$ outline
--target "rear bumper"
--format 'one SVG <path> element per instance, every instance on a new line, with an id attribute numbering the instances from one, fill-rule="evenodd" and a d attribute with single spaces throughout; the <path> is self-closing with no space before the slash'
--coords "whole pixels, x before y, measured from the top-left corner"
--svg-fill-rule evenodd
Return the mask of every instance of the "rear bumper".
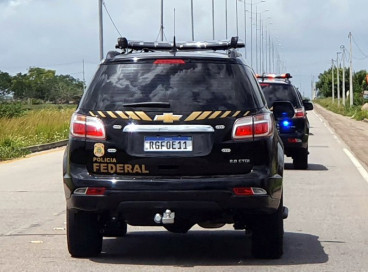
<path id="1" fill-rule="evenodd" d="M 134 225 L 148 225 L 153 224 L 153 218 L 156 213 L 161 213 L 168 209 L 172 210 L 185 219 L 189 218 L 195 222 L 217 218 L 225 218 L 230 215 L 231 219 L 238 215 L 243 218 L 245 215 L 274 213 L 279 206 L 282 193 L 282 177 L 278 175 L 269 177 L 264 169 L 255 170 L 248 174 L 242 175 L 217 176 L 211 177 L 151 178 L 147 177 L 141 178 L 110 176 L 92 176 L 75 166 L 71 175 L 64 175 L 64 185 L 68 209 L 74 209 L 101 213 L 106 212 L 122 216 L 127 223 Z M 238 196 L 233 193 L 234 187 L 255 187 L 265 189 L 268 194 L 248 196 Z M 74 190 L 81 187 L 106 187 L 104 196 L 93 196 L 73 194 Z"/>
<path id="2" fill-rule="evenodd" d="M 288 134 L 280 134 L 280 139 L 281 137 L 284 147 L 284 151 L 288 157 L 289 156 L 300 149 L 307 149 L 308 147 L 308 141 L 309 135 L 304 133 L 292 133 Z M 288 139 L 296 139 L 299 141 L 297 142 L 293 142 Z"/>

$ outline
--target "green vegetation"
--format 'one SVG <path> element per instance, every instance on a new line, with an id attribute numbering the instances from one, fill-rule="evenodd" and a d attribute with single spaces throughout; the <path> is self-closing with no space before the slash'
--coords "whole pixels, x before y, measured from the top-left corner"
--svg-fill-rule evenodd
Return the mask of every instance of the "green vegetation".
<path id="1" fill-rule="evenodd" d="M 368 112 L 361 109 L 362 105 L 366 102 L 363 98 L 363 92 L 368 89 L 367 72 L 366 70 L 362 70 L 353 74 L 353 105 L 351 108 L 348 94 L 349 88 L 349 70 L 345 68 L 345 78 L 346 102 L 344 107 L 342 104 L 342 97 L 340 100 L 340 104 L 338 103 L 337 98 L 337 73 L 336 69 L 333 70 L 334 74 L 334 93 L 335 100 L 336 101 L 332 102 L 332 68 L 319 75 L 319 80 L 316 84 L 316 88 L 318 89 L 318 97 L 314 101 L 327 109 L 333 112 L 343 115 L 351 117 L 357 120 L 362 120 L 368 118 Z M 342 96 L 342 90 L 343 82 L 342 80 L 343 70 L 339 69 L 340 92 L 341 92 L 340 96 Z"/>
<path id="2" fill-rule="evenodd" d="M 341 102 L 339 106 L 336 98 L 334 103 L 332 102 L 332 98 L 323 98 L 314 100 L 314 102 L 319 104 L 325 108 L 333 112 L 343 115 L 348 116 L 357 120 L 359 120 L 368 119 L 368 111 L 365 111 L 361 110 L 361 105 L 357 106 L 350 107 L 348 101 L 344 107 Z"/>
<path id="3" fill-rule="evenodd" d="M 10 118 L 14 117 L 18 117 L 22 116 L 25 112 L 25 110 L 22 105 L 21 103 L 14 103 L 8 102 L 10 103 L 2 102 L 4 103 L 0 103 L 0 118 L 5 117 Z"/>
<path id="4" fill-rule="evenodd" d="M 28 70 L 27 74 L 18 73 L 17 75 L 12 76 L 5 72 L 0 72 L 0 98 L 11 95 L 16 100 L 27 101 L 28 104 L 41 104 L 45 102 L 58 103 L 56 104 L 65 103 L 69 103 L 70 101 L 77 102 L 83 93 L 84 83 L 81 81 L 74 78 L 69 75 L 56 75 L 56 71 L 33 67 Z"/>
<path id="5" fill-rule="evenodd" d="M 0 117 L 0 161 L 14 158 L 26 155 L 29 152 L 24 148 L 34 145 L 48 143 L 63 140 L 68 138 L 70 118 L 75 109 L 75 104 L 73 107 L 69 106 L 47 107 L 43 105 L 42 107 L 34 107 L 34 109 L 28 111 L 19 117 Z"/>
<path id="6" fill-rule="evenodd" d="M 71 116 L 76 107 L 75 105 L 80 99 L 83 93 L 84 83 L 68 75 L 56 75 L 56 71 L 34 67 L 29 69 L 26 74 L 19 73 L 14 76 L 0 70 L 0 161 L 14 158 L 26 155 L 28 152 L 27 147 L 35 145 L 49 143 L 67 139 L 69 131 L 69 124 Z M 74 103 L 74 105 L 69 105 L 69 103 Z"/>
<path id="7" fill-rule="evenodd" d="M 362 70 L 353 74 L 353 81 L 354 101 L 354 105 L 363 105 L 363 91 L 368 89 L 368 85 L 366 79 L 367 71 Z M 325 98 L 332 97 L 332 79 L 331 68 L 330 70 L 325 71 L 319 75 L 319 79 L 316 83 L 316 87 L 318 90 L 318 97 Z M 349 70 L 345 68 L 345 89 L 347 93 L 349 89 Z M 337 99 L 337 76 L 336 69 L 334 69 L 334 90 L 335 94 L 334 95 Z M 342 88 L 343 84 L 342 79 L 343 70 L 339 69 L 340 92 L 342 92 Z"/>

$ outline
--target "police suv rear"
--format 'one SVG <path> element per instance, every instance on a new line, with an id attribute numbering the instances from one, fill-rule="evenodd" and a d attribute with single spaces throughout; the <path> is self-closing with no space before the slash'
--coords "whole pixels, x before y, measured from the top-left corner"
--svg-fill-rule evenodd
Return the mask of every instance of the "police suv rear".
<path id="1" fill-rule="evenodd" d="M 195 224 L 205 228 L 213 228 L 231 224 L 238 230 L 252 231 L 252 252 L 255 257 L 266 258 L 280 258 L 283 248 L 283 220 L 287 215 L 287 209 L 283 207 L 283 146 L 276 129 L 273 114 L 266 106 L 266 102 L 251 68 L 244 63 L 236 49 L 245 46 L 235 38 L 225 42 L 170 43 L 130 42 L 121 37 L 117 46 L 122 52 L 110 52 L 100 66 L 72 118 L 69 143 L 64 156 L 63 178 L 67 205 L 67 236 L 69 253 L 75 257 L 97 256 L 101 251 L 104 236 L 124 236 L 128 226 L 160 226 L 174 233 L 185 233 Z"/>

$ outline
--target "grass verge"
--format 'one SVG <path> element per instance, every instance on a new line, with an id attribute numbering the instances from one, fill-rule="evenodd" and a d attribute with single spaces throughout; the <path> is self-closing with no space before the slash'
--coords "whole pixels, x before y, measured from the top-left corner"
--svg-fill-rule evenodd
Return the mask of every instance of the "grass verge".
<path id="1" fill-rule="evenodd" d="M 47 108 L 31 110 L 22 116 L 21 117 L 5 118 L 0 118 L 0 161 L 11 159 L 23 156 L 29 153 L 25 148 L 30 146 L 54 142 L 66 139 L 68 138 L 70 118 L 76 107 L 68 108 Z"/>
<path id="2" fill-rule="evenodd" d="M 332 102 L 332 98 L 324 98 L 322 99 L 316 99 L 312 102 L 317 103 L 327 109 L 333 112 L 346 116 L 348 116 L 355 119 L 355 120 L 359 120 L 368 119 L 368 111 L 361 110 L 362 105 L 358 106 L 355 105 L 351 108 L 349 104 L 343 105 L 341 104 L 343 103 L 338 104 L 337 99 L 335 99 L 335 102 Z"/>

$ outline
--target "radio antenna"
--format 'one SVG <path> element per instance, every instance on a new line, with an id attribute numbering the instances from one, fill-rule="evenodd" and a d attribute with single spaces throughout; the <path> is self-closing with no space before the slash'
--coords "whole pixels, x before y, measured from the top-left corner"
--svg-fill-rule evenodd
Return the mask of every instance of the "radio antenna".
<path id="1" fill-rule="evenodd" d="M 172 51 L 175 52 L 177 51 L 176 40 L 176 35 L 175 37 L 176 33 L 176 23 L 175 25 L 176 18 L 175 7 L 174 9 L 174 33 L 173 46 Z"/>
<path id="2" fill-rule="evenodd" d="M 174 7 L 174 37 L 176 34 L 176 11 Z"/>

